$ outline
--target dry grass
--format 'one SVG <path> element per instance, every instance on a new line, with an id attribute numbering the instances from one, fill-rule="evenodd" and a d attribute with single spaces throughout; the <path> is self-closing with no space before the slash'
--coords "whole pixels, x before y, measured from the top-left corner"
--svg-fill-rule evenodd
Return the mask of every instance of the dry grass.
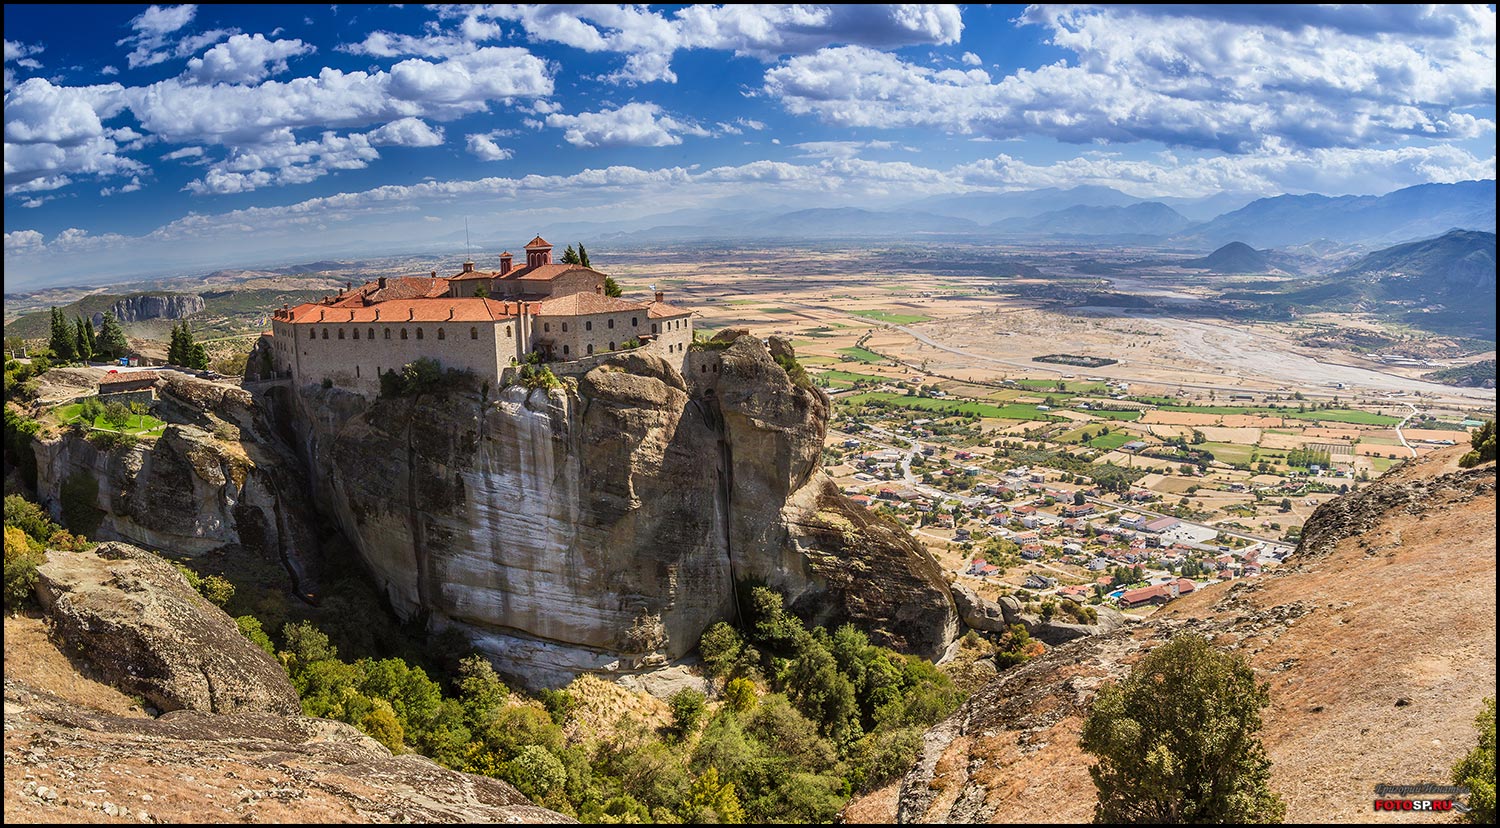
<path id="1" fill-rule="evenodd" d="M 45 688 L 72 703 L 125 717 L 146 717 L 145 713 L 135 701 L 115 688 L 90 677 L 92 670 L 87 664 L 72 659 L 60 649 L 50 633 L 50 623 L 37 613 L 6 615 L 4 623 L 4 672 L 7 679 L 16 679 L 34 687 Z"/>

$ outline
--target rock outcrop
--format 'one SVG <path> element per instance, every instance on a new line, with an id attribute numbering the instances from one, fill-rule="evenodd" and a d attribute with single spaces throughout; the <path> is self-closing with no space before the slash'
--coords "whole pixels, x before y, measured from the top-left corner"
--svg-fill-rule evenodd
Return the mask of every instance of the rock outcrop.
<path id="1" fill-rule="evenodd" d="M 182 319 L 201 312 L 205 309 L 205 303 L 201 295 L 170 293 L 168 294 L 139 294 L 125 297 L 116 302 L 110 311 L 120 322 L 134 322 L 155 319 Z M 93 317 L 93 324 L 97 330 L 102 325 L 103 313 L 96 313 Z"/>
<path id="2" fill-rule="evenodd" d="M 950 587 L 959 615 L 965 626 L 980 632 L 1001 633 L 1010 625 L 1021 624 L 1031 636 L 1050 645 L 1059 645 L 1078 638 L 1110 632 L 1126 623 L 1123 615 L 1113 608 L 1102 606 L 1095 608 L 1099 618 L 1095 624 L 1079 624 L 1063 622 L 1056 616 L 1050 619 L 1043 619 L 1035 615 L 1022 612 L 1021 604 L 1014 598 L 1006 596 L 994 601 L 981 597 L 968 587 L 960 584 L 955 584 Z"/>
<path id="3" fill-rule="evenodd" d="M 82 553 L 53 552 L 38 570 L 37 595 L 60 636 L 96 667 L 105 680 L 128 694 L 138 695 L 160 711 L 191 710 L 213 713 L 261 712 L 288 715 L 300 712 L 297 695 L 280 663 L 248 641 L 239 631 L 234 621 L 199 595 L 173 566 L 155 555 L 125 544 L 109 542 Z"/>
<path id="4" fill-rule="evenodd" d="M 957 632 L 957 616 L 936 563 L 901 531 L 848 504 L 818 468 L 829 403 L 819 389 L 796 386 L 760 339 L 744 335 L 698 356 L 713 363 L 712 382 L 689 381 L 660 357 L 631 353 L 598 360 L 554 390 L 516 386 L 480 393 L 458 391 L 371 402 L 333 387 L 273 388 L 267 393 L 283 399 L 320 506 L 355 544 L 399 614 L 462 629 L 507 672 L 532 684 L 561 685 L 581 671 L 624 671 L 656 667 L 690 651 L 707 625 L 736 616 L 736 586 L 761 582 L 782 590 L 794 610 L 817 622 L 859 624 L 878 642 L 936 658 Z"/>
<path id="5" fill-rule="evenodd" d="M 1184 631 L 1205 635 L 1218 646 L 1244 655 L 1271 692 L 1262 737 L 1273 766 L 1271 786 L 1287 802 L 1287 822 L 1367 821 L 1375 784 L 1393 780 L 1439 780 L 1474 743 L 1473 719 L 1495 687 L 1495 466 L 1460 471 L 1455 464 L 1463 446 L 1405 465 L 1359 491 L 1321 505 L 1304 528 L 1302 544 L 1284 569 L 1260 577 L 1209 586 L 1174 601 L 1141 623 L 1073 641 L 1002 674 L 924 736 L 921 755 L 893 798 L 872 796 L 850 807 L 863 819 L 908 822 L 1084 822 L 1092 819 L 1095 792 L 1087 770 L 1094 761 L 1077 747 L 1081 725 L 1100 686 L 1123 679 L 1142 653 Z M 1412 812 L 1400 812 L 1389 819 L 1410 822 Z"/>

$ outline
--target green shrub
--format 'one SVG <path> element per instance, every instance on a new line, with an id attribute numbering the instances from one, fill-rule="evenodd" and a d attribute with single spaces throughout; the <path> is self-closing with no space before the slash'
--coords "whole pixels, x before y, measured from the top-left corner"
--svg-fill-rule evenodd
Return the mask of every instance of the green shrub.
<path id="1" fill-rule="evenodd" d="M 685 688 L 673 694 L 668 701 L 672 713 L 673 729 L 679 738 L 685 738 L 697 729 L 702 720 L 706 705 L 706 697 L 702 692 L 689 688 Z"/>
<path id="2" fill-rule="evenodd" d="M 252 643 L 270 655 L 275 655 L 274 645 L 263 629 L 259 620 L 252 616 L 246 615 L 234 618 L 241 633 Z"/>
<path id="3" fill-rule="evenodd" d="M 4 529 L 4 606 L 8 609 L 29 601 L 38 576 L 37 567 L 45 561 L 45 555 L 40 546 L 18 527 L 7 524 Z"/>
<path id="4" fill-rule="evenodd" d="M 505 767 L 503 777 L 522 793 L 535 801 L 540 800 L 553 790 L 566 782 L 566 774 L 562 763 L 548 751 L 538 745 L 526 745 Z"/>
<path id="5" fill-rule="evenodd" d="M 1460 816 L 1462 820 L 1474 824 L 1495 824 L 1496 755 L 1496 735 L 1495 698 L 1484 700 L 1484 708 L 1476 718 L 1476 725 L 1478 729 L 1478 743 L 1472 751 L 1456 763 L 1451 773 L 1454 785 L 1467 787 L 1470 792 L 1468 803 L 1470 810 Z"/>

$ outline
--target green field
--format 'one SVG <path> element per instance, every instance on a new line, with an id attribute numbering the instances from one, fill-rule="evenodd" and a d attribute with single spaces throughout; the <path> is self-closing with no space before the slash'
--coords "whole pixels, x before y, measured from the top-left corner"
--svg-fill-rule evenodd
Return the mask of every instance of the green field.
<path id="1" fill-rule="evenodd" d="M 759 304 L 762 300 L 754 299 L 733 299 L 731 300 L 726 300 L 724 304 L 735 306 Z"/>
<path id="2" fill-rule="evenodd" d="M 854 315 L 896 325 L 902 325 L 913 324 L 928 321 L 931 317 L 915 314 L 907 314 L 882 311 L 850 311 Z"/>
<path id="3" fill-rule="evenodd" d="M 1273 417 L 1281 416 L 1285 414 L 1284 410 L 1260 407 L 1242 406 L 1195 406 L 1173 405 L 1161 405 L 1159 410 L 1167 412 L 1176 412 L 1221 415 L 1257 415 Z"/>
<path id="4" fill-rule="evenodd" d="M 1113 420 L 1132 421 L 1139 419 L 1143 412 L 1136 410 L 1101 410 L 1095 409 L 1085 410 L 1074 408 L 1078 411 L 1085 414 Z"/>
<path id="5" fill-rule="evenodd" d="M 797 358 L 799 362 L 806 366 L 815 366 L 835 364 L 841 361 L 828 356 L 816 355 L 804 355 L 798 354 Z"/>
<path id="6" fill-rule="evenodd" d="M 1250 456 L 1256 449 L 1252 446 L 1228 443 L 1206 442 L 1193 447 L 1208 451 L 1217 461 L 1233 464 L 1246 464 L 1250 462 Z"/>
<path id="7" fill-rule="evenodd" d="M 1036 391 L 1056 392 L 1059 382 L 1064 386 L 1060 393 L 1075 394 L 1098 394 L 1107 393 L 1107 387 L 1102 383 L 1094 383 L 1063 380 L 1011 380 L 1018 387 Z"/>
<path id="8" fill-rule="evenodd" d="M 838 370 L 828 370 L 817 373 L 817 376 L 848 382 L 859 382 L 864 381 L 883 382 L 888 381 L 888 378 L 875 375 L 857 373 Z"/>
<path id="9" fill-rule="evenodd" d="M 838 349 L 838 353 L 844 354 L 852 360 L 867 363 L 876 364 L 886 362 L 886 358 L 864 348 L 856 346 Z"/>
<path id="10" fill-rule="evenodd" d="M 1038 410 L 1034 405 L 1017 404 L 997 406 L 971 401 L 948 400 L 911 396 L 887 392 L 866 392 L 849 398 L 845 401 L 851 404 L 880 401 L 896 407 L 937 412 L 952 415 L 971 415 L 988 418 L 1022 420 L 1055 420 L 1062 419 Z"/>
<path id="11" fill-rule="evenodd" d="M 1117 431 L 1093 438 L 1088 441 L 1087 445 L 1094 448 L 1109 450 L 1118 448 L 1135 439 L 1134 435 L 1127 433 Z"/>
<path id="12" fill-rule="evenodd" d="M 156 430 L 165 426 L 164 422 L 149 415 L 141 415 L 131 414 L 127 420 L 122 430 L 127 433 L 138 433 Z M 60 407 L 56 411 L 57 415 L 62 422 L 71 423 L 78 420 L 83 403 L 74 403 Z M 93 428 L 113 431 L 117 429 L 100 415 L 92 423 Z"/>
<path id="13" fill-rule="evenodd" d="M 1329 409 L 1325 410 L 1316 410 L 1283 412 L 1286 417 L 1298 419 L 1355 424 L 1380 425 L 1395 425 L 1401 423 L 1401 418 L 1358 410 L 1348 409 Z"/>

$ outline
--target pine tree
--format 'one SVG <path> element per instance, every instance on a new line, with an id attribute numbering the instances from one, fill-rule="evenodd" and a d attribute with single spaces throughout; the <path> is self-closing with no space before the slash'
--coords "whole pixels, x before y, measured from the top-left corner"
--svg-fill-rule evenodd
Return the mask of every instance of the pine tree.
<path id="1" fill-rule="evenodd" d="M 79 359 L 86 362 L 92 358 L 93 354 L 92 339 L 85 328 L 84 321 L 81 316 L 76 319 L 75 330 L 75 348 Z"/>
<path id="2" fill-rule="evenodd" d="M 623 291 L 619 284 L 610 276 L 606 276 L 604 282 L 604 292 L 606 296 L 615 297 L 620 297 Z"/>
<path id="3" fill-rule="evenodd" d="M 85 333 L 90 344 L 90 352 L 96 355 L 100 352 L 97 344 L 98 340 L 97 334 L 92 323 L 91 318 L 85 318 Z"/>
<path id="4" fill-rule="evenodd" d="M 586 250 L 581 243 L 578 246 L 578 263 L 585 267 L 591 267 L 590 261 Z"/>
<path id="5" fill-rule="evenodd" d="M 122 328 L 111 312 L 106 311 L 103 315 L 103 319 L 99 336 L 99 352 L 111 359 L 126 355 L 130 349 Z"/>
<path id="6" fill-rule="evenodd" d="M 566 248 L 560 263 L 567 264 L 579 264 L 580 260 L 577 253 L 571 244 Z"/>
<path id="7" fill-rule="evenodd" d="M 57 362 L 64 363 L 74 361 L 76 354 L 76 346 L 74 332 L 66 322 L 64 314 L 57 307 L 51 307 L 51 325 L 49 346 Z"/>
<path id="8" fill-rule="evenodd" d="M 208 367 L 209 359 L 205 347 L 200 343 L 193 343 L 190 348 L 188 363 L 188 367 L 198 370 L 203 370 Z"/>
<path id="9" fill-rule="evenodd" d="M 185 323 L 174 324 L 171 332 L 167 358 L 168 363 L 174 365 L 185 365 L 186 363 L 183 346 L 183 328 Z"/>

